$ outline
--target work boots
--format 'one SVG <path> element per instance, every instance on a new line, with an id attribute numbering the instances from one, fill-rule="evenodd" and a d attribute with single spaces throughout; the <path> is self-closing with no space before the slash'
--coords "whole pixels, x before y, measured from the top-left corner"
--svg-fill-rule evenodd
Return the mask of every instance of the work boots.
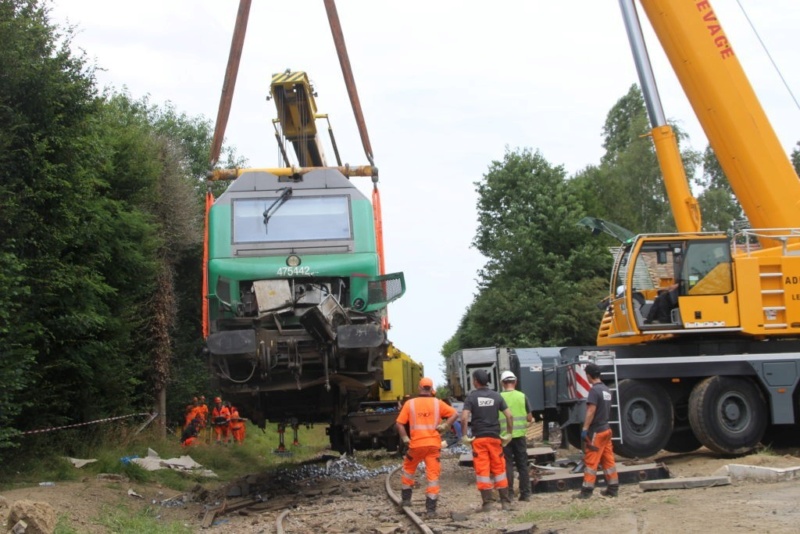
<path id="1" fill-rule="evenodd" d="M 614 485 L 610 485 L 604 490 L 600 493 L 604 496 L 611 497 L 617 497 L 618 495 L 619 486 L 616 484 L 612 484 Z"/>
<path id="2" fill-rule="evenodd" d="M 575 499 L 588 499 L 592 497 L 593 492 L 594 488 L 588 488 L 582 487 L 580 493 L 573 495 L 574 500 Z"/>
<path id="3" fill-rule="evenodd" d="M 480 490 L 482 501 L 481 512 L 488 512 L 494 510 L 494 499 L 491 488 L 487 490 Z"/>
<path id="4" fill-rule="evenodd" d="M 504 511 L 514 510 L 509 494 L 509 488 L 502 488 L 498 490 L 500 498 L 501 506 Z"/>
<path id="5" fill-rule="evenodd" d="M 401 507 L 407 507 L 411 506 L 412 489 L 402 489 L 401 492 L 401 504 L 400 502 Z"/>
<path id="6" fill-rule="evenodd" d="M 426 518 L 430 519 L 431 518 L 437 518 L 436 506 L 437 508 L 437 500 L 427 497 L 426 500 Z"/>

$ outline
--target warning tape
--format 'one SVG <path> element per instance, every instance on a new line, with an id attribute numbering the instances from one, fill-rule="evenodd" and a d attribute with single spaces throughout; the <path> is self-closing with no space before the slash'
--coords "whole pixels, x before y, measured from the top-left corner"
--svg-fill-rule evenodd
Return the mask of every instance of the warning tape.
<path id="1" fill-rule="evenodd" d="M 137 413 L 128 415 L 112 417 L 86 422 L 43 429 L 32 430 L 23 432 L 20 434 L 25 435 L 43 433 L 72 428 L 74 428 L 96 424 L 118 420 L 141 416 L 154 417 L 154 414 L 148 413 Z"/>

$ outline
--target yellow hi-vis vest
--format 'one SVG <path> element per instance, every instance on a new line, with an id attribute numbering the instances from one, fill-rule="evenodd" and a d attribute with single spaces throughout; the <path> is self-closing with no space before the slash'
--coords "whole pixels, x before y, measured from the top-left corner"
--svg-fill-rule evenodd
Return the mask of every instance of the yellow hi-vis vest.
<path id="1" fill-rule="evenodd" d="M 526 435 L 527 422 L 526 397 L 523 393 L 517 390 L 510 391 L 502 391 L 501 394 L 509 408 L 512 414 L 513 419 L 512 438 L 522 437 Z M 501 411 L 501 436 L 506 434 L 505 416 Z"/>

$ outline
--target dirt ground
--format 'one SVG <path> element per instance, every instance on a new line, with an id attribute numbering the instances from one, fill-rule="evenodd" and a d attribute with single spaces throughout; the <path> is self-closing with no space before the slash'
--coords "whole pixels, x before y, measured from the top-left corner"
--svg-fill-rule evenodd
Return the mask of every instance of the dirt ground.
<path id="1" fill-rule="evenodd" d="M 573 501 L 573 491 L 535 494 L 529 503 L 517 503 L 514 512 L 471 513 L 478 509 L 480 500 L 471 468 L 458 466 L 458 455 L 444 454 L 442 460 L 441 496 L 439 508 L 447 517 L 428 522 L 435 532 L 495 533 L 523 522 L 534 522 L 538 532 L 576 533 L 581 532 L 607 533 L 740 532 L 781 533 L 798 532 L 800 521 L 800 480 L 771 483 L 744 481 L 714 488 L 652 491 L 644 492 L 635 484 L 622 484 L 619 498 L 611 499 L 597 495 L 588 501 Z M 80 482 L 58 483 L 54 486 L 17 489 L 0 493 L 10 503 L 21 498 L 47 502 L 78 532 L 101 533 L 111 532 L 96 521 L 104 506 L 113 510 L 121 505 L 132 511 L 149 506 L 164 521 L 179 521 L 193 531 L 217 534 L 276 532 L 275 521 L 282 509 L 290 510 L 283 524 L 287 533 L 327 532 L 332 533 L 415 532 L 410 522 L 389 503 L 384 490 L 386 474 L 368 478 L 354 475 L 353 480 L 305 479 L 301 476 L 264 489 L 263 499 L 281 507 L 261 512 L 235 512 L 219 517 L 210 528 L 202 529 L 201 524 L 206 509 L 219 502 L 214 494 L 203 502 L 191 502 L 181 507 L 163 507 L 160 502 L 180 495 L 176 492 L 159 486 L 86 478 Z M 724 465 L 732 463 L 783 468 L 800 466 L 800 451 L 788 450 L 757 454 L 732 460 L 718 458 L 703 449 L 694 453 L 681 455 L 665 453 L 652 459 L 666 464 L 674 477 L 708 476 Z M 365 453 L 355 457 L 372 469 L 380 465 L 399 465 L 399 459 L 391 457 L 377 458 Z M 421 488 L 414 491 L 414 508 L 421 513 L 424 509 L 424 474 L 417 473 Z M 450 512 L 468 512 L 466 519 L 452 521 Z M 391 486 L 399 493 L 399 476 L 394 475 Z M 127 495 L 131 488 L 143 498 Z M 552 514 L 550 518 L 537 515 L 545 512 Z M 1 520 L 8 509 L 0 509 Z"/>

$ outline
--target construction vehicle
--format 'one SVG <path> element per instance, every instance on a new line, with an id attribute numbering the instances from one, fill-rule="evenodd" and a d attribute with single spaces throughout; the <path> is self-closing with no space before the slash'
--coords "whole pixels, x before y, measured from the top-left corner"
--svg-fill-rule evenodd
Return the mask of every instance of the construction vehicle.
<path id="1" fill-rule="evenodd" d="M 599 219 L 586 218 L 581 223 L 616 236 L 623 243 L 616 258 L 595 347 L 561 347 L 558 359 L 540 358 L 536 365 L 542 367 L 543 419 L 561 424 L 572 446 L 580 447 L 580 430 L 585 410 L 580 384 L 583 365 L 593 360 L 603 368 L 603 379 L 616 394 L 613 422 L 616 452 L 627 457 L 646 457 L 661 451 L 688 452 L 704 446 L 719 454 L 736 455 L 750 452 L 761 443 L 799 439 L 800 371 L 800 181 L 762 109 L 709 1 L 639 0 L 752 227 L 731 235 L 702 231 L 699 208 L 688 185 L 674 133 L 665 120 L 633 0 L 619 0 L 652 126 L 651 132 L 678 231 L 674 233 L 633 235 Z M 648 311 L 655 305 L 667 305 L 667 314 L 656 322 Z"/>
<path id="2" fill-rule="evenodd" d="M 352 167 L 342 163 L 328 122 L 336 165 L 328 166 L 316 122 L 327 117 L 318 113 L 314 89 L 305 71 L 275 73 L 270 84 L 270 96 L 278 111 L 273 123 L 284 167 L 245 169 L 213 169 L 208 176 L 209 181 L 232 180 L 225 192 L 215 199 L 207 198 L 204 309 L 203 326 L 212 374 L 222 395 L 234 403 L 247 418 L 263 428 L 268 420 L 278 424 L 281 441 L 279 450 L 284 449 L 283 436 L 287 424 L 296 432 L 300 425 L 327 423 L 332 449 L 349 452 L 357 442 L 375 445 L 387 441 L 382 429 L 362 425 L 358 413 L 386 412 L 385 406 L 364 406 L 363 402 L 380 402 L 379 384 L 385 383 L 397 358 L 388 339 L 387 304 L 403 295 L 405 288 L 403 273 L 385 274 L 377 174 L 349 66 L 333 1 L 326 0 L 330 21 L 369 164 Z M 212 165 L 216 162 L 236 76 L 250 2 L 241 0 L 212 149 Z M 349 179 L 357 175 L 373 178 L 372 202 Z M 402 389 L 403 375 L 393 378 L 393 388 Z"/>
<path id="3" fill-rule="evenodd" d="M 424 368 L 407 354 L 400 350 L 390 343 L 383 362 L 383 378 L 373 386 L 366 400 L 360 402 L 357 411 L 349 413 L 346 419 L 346 430 L 344 447 L 346 451 L 383 448 L 390 452 L 398 449 L 399 439 L 395 424 L 404 400 L 417 394 L 419 381 L 424 376 Z"/>

